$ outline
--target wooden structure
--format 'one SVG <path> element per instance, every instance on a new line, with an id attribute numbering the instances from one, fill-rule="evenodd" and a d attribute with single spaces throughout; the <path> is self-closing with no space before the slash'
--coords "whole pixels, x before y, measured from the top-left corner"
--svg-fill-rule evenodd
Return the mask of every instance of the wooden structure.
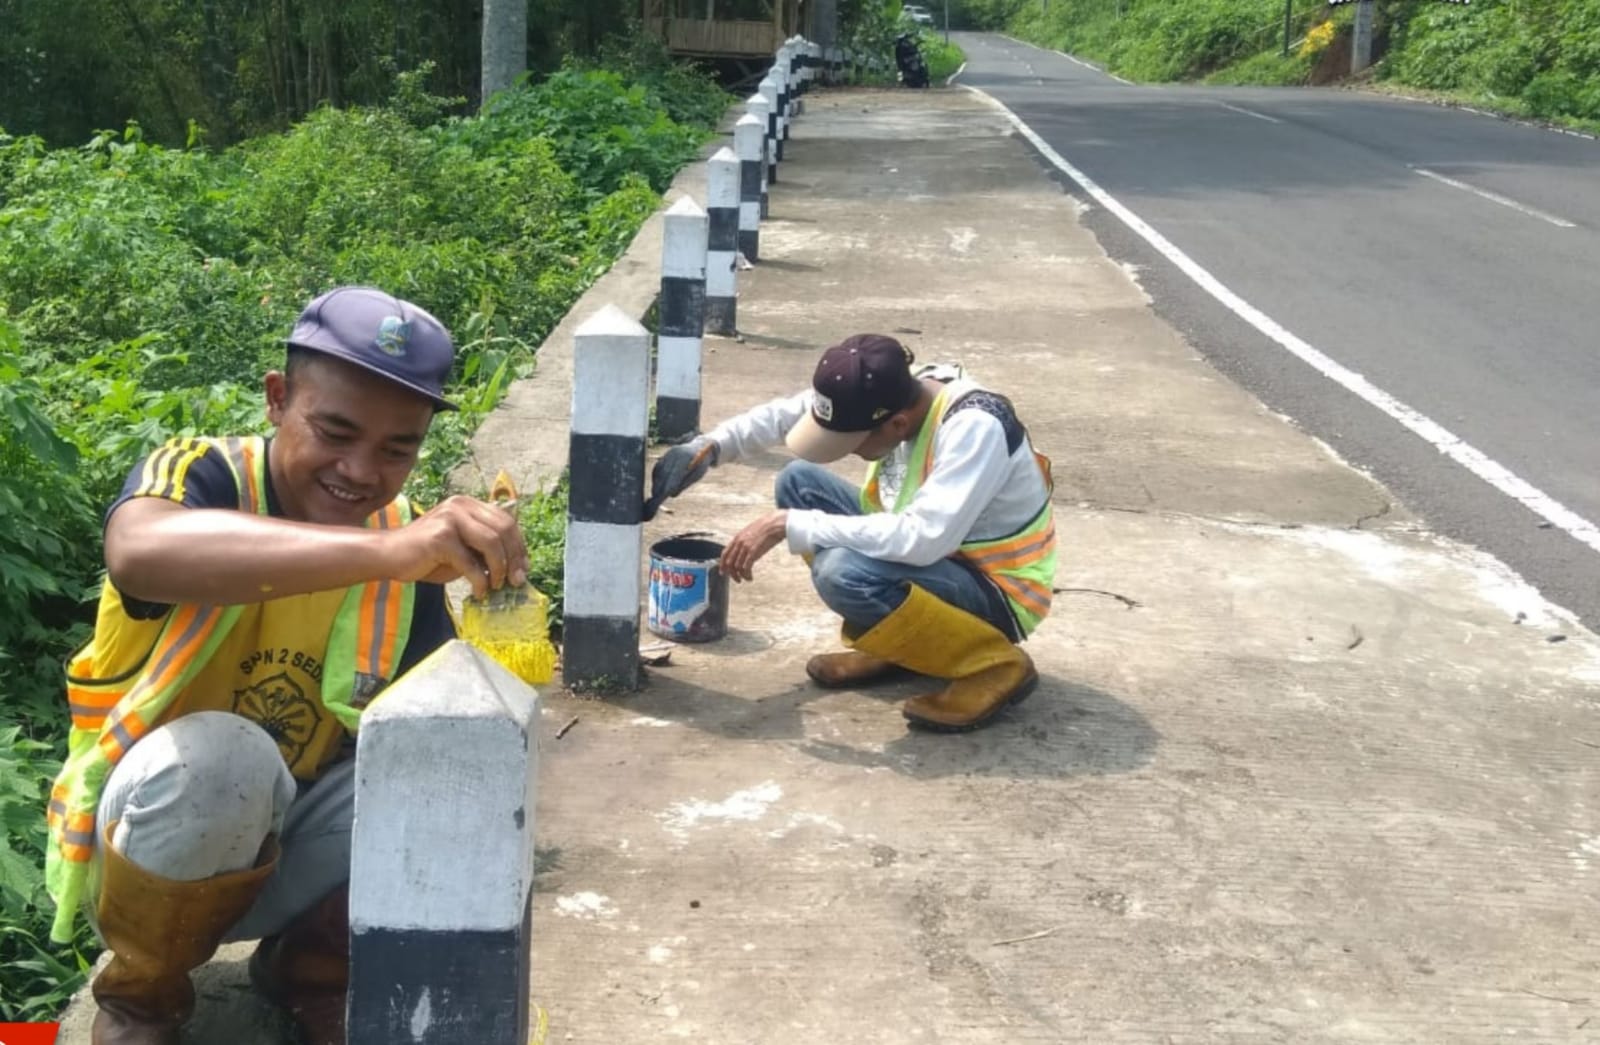
<path id="1" fill-rule="evenodd" d="M 647 31 L 662 39 L 672 54 L 715 59 L 769 58 L 790 36 L 805 33 L 808 0 L 641 0 L 641 20 Z"/>

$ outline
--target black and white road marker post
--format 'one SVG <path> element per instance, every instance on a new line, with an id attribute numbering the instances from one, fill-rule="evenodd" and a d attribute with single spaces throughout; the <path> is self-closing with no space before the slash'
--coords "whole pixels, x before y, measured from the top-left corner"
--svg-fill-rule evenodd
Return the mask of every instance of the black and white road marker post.
<path id="1" fill-rule="evenodd" d="M 349 907 L 352 935 L 347 1040 L 351 1045 L 456 1045 L 527 1045 L 530 1031 L 530 902 L 533 881 L 539 709 L 537 692 L 468 643 L 453 639 L 399 679 L 364 713 L 358 737 Z"/>
<path id="2" fill-rule="evenodd" d="M 656 363 L 656 428 L 659 439 L 676 444 L 697 434 L 700 422 L 702 345 L 705 328 L 707 284 L 708 216 L 690 197 L 682 197 L 664 214 L 663 243 Z"/>
<path id="3" fill-rule="evenodd" d="M 738 236 L 738 250 L 753 264 L 759 257 L 760 189 L 763 171 L 763 155 L 764 135 L 759 121 L 748 113 L 736 122 L 734 132 L 735 150 L 740 166 L 740 194 Z"/>
<path id="4" fill-rule="evenodd" d="M 765 157 L 762 167 L 762 181 L 760 197 L 760 218 L 765 221 L 769 214 L 769 185 L 776 180 L 776 163 L 771 139 L 764 136 L 763 143 Z M 770 105 L 766 96 L 760 92 L 750 96 L 746 102 L 746 112 L 766 126 L 770 126 Z"/>
<path id="5" fill-rule="evenodd" d="M 769 170 L 768 182 L 777 183 L 777 165 L 782 158 L 780 146 L 782 139 L 780 128 L 781 123 L 779 82 L 775 71 L 769 71 L 758 84 L 758 93 L 767 101 L 768 113 L 765 132 Z"/>
<path id="6" fill-rule="evenodd" d="M 636 690 L 640 680 L 639 656 L 642 536 L 646 446 L 649 410 L 650 334 L 615 305 L 608 305 L 581 325 L 575 335 L 569 466 L 569 503 L 565 567 L 564 636 L 561 671 L 566 685 L 575 689 Z"/>
<path id="7" fill-rule="evenodd" d="M 708 333 L 729 336 L 737 334 L 737 265 L 740 200 L 740 162 L 732 150 L 723 146 L 708 160 L 707 171 L 708 199 L 708 233 L 706 263 L 706 305 L 705 328 Z"/>

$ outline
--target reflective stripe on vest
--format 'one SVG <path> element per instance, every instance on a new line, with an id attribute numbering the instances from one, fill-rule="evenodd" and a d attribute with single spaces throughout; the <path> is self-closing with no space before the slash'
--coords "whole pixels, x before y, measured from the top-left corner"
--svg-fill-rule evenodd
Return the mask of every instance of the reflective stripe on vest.
<path id="1" fill-rule="evenodd" d="M 88 867 L 94 851 L 97 810 L 106 777 L 129 749 L 159 723 L 188 682 L 206 664 L 242 614 L 242 606 L 173 606 L 150 652 L 136 668 L 112 679 L 67 678 L 67 697 L 73 714 L 67 758 L 52 788 L 47 817 L 52 842 L 46 853 L 46 885 L 58 907 L 50 935 L 58 942 L 71 942 L 77 912 L 85 900 Z M 389 581 L 377 581 L 349 588 L 330 630 L 322 687 L 323 704 L 348 730 L 355 731 L 363 707 L 393 678 L 410 631 L 415 585 Z M 160 489 L 168 482 L 181 482 L 182 469 L 210 447 L 221 449 L 235 480 L 241 511 L 266 515 L 266 443 L 260 438 L 217 440 L 179 440 L 152 455 L 142 477 L 141 488 Z M 367 520 L 367 527 L 396 528 L 410 521 L 409 504 L 399 497 Z M 75 665 L 95 646 L 92 642 L 72 660 Z"/>
<path id="2" fill-rule="evenodd" d="M 1030 522 L 1013 534 L 996 539 L 964 541 L 956 555 L 983 572 L 1006 595 L 1024 635 L 1031 633 L 1050 611 L 1055 567 L 1055 532 L 1052 507 L 1049 498 Z M 965 380 L 951 381 L 939 392 L 907 456 L 906 476 L 895 500 L 894 511 L 904 511 L 932 471 L 934 462 L 932 450 L 937 429 L 962 397 L 980 386 Z M 882 511 L 879 462 L 872 463 L 860 497 L 864 511 Z M 1048 490 L 1054 490 L 1049 458 L 1035 450 L 1034 455 Z"/>

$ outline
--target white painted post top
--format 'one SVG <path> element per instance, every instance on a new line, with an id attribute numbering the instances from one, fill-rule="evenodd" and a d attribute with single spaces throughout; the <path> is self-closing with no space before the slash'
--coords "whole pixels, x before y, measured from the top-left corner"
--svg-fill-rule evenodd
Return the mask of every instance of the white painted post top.
<path id="1" fill-rule="evenodd" d="M 648 337 L 648 333 L 643 326 L 614 304 L 608 304 L 578 327 L 575 333 L 575 338 L 608 337 Z"/>
<path id="2" fill-rule="evenodd" d="M 352 845 L 350 916 L 355 930 L 514 931 L 520 925 L 532 886 L 539 712 L 537 692 L 480 651 L 461 640 L 451 640 L 394 683 L 365 711 L 358 737 L 355 779 L 356 817 Z"/>
<path id="3" fill-rule="evenodd" d="M 734 152 L 728 146 L 722 146 L 709 158 L 708 162 L 715 164 L 732 164 L 737 163 L 738 158 Z"/>
<path id="4" fill-rule="evenodd" d="M 702 218 L 706 217 L 706 213 L 691 197 L 683 196 L 666 211 L 666 217 L 695 217 Z"/>

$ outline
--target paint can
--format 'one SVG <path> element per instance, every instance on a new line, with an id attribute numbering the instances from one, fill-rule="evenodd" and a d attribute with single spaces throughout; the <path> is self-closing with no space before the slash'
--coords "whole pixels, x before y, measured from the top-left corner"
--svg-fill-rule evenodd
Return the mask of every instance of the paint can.
<path id="1" fill-rule="evenodd" d="M 652 633 L 678 642 L 707 642 L 722 638 L 726 634 L 729 598 L 729 581 L 717 566 L 725 546 L 704 533 L 687 533 L 664 539 L 653 544 L 650 549 L 647 626 Z"/>

